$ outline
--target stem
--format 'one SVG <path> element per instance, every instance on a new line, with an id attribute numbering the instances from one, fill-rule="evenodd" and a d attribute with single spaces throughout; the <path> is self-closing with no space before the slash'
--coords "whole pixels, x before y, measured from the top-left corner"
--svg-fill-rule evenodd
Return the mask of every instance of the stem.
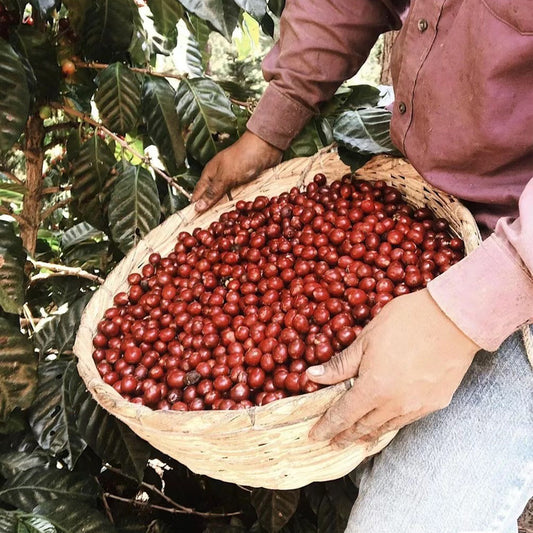
<path id="1" fill-rule="evenodd" d="M 30 116 L 26 124 L 24 153 L 26 161 L 26 181 L 25 185 L 26 189 L 23 200 L 23 206 L 21 214 L 20 229 L 20 233 L 24 246 L 32 257 L 35 252 L 38 230 L 41 222 L 42 196 L 44 152 L 42 148 L 45 131 L 44 133 L 43 120 L 36 114 Z"/>
<path id="2" fill-rule="evenodd" d="M 111 523 L 111 524 L 115 525 L 114 519 L 111 510 L 107 501 L 106 493 L 102 493 L 102 499 L 107 518 Z"/>
<path id="3" fill-rule="evenodd" d="M 63 122 L 55 124 L 45 127 L 45 132 L 48 133 L 64 129 L 73 128 L 78 126 L 78 123 L 74 121 L 69 121 L 67 122 Z"/>
<path id="4" fill-rule="evenodd" d="M 170 512 L 174 512 L 190 514 L 206 517 L 221 517 L 234 516 L 242 514 L 240 511 L 228 513 L 213 513 L 197 511 L 191 508 L 189 508 L 178 503 L 173 500 L 156 487 L 145 482 L 141 482 L 140 486 L 153 492 L 171 505 L 177 510 L 173 510 L 142 502 L 139 502 L 135 500 L 125 500 L 129 502 L 138 503 L 151 506 L 156 509 L 163 510 L 167 510 Z M 118 469 L 106 463 L 105 468 L 110 471 L 135 482 L 137 482 L 137 480 Z"/>
<path id="5" fill-rule="evenodd" d="M 104 283 L 104 279 L 94 274 L 92 274 L 78 267 L 71 267 L 64 265 L 39 261 L 31 261 L 36 269 L 47 269 L 51 271 L 50 273 L 41 273 L 36 275 L 31 278 L 31 282 L 39 281 L 45 279 L 56 276 L 73 276 L 83 278 L 102 284 Z"/>
<path id="6" fill-rule="evenodd" d="M 131 498 L 126 498 L 106 492 L 104 493 L 104 497 L 135 505 L 147 507 L 151 509 L 163 511 L 176 514 L 191 514 L 203 517 L 213 518 L 218 517 L 226 517 L 239 515 L 243 512 L 220 513 L 200 512 L 185 507 L 171 508 L 161 506 L 140 500 L 138 500 Z"/>
<path id="7" fill-rule="evenodd" d="M 72 185 L 66 185 L 64 186 L 48 187 L 43 189 L 42 192 L 43 195 L 52 194 L 68 191 L 72 189 Z"/>
<path id="8" fill-rule="evenodd" d="M 42 214 L 41 218 L 43 221 L 47 219 L 54 211 L 69 204 L 72 200 L 72 198 L 67 198 L 62 200 L 47 208 Z"/>
<path id="9" fill-rule="evenodd" d="M 19 215 L 15 213 L 9 208 L 3 205 L 0 205 L 0 215 L 6 215 L 10 216 L 14 219 L 19 223 L 19 226 L 22 222 L 22 217 Z"/>
<path id="10" fill-rule="evenodd" d="M 2 169 L 0 169 L 0 173 L 6 176 L 9 180 L 14 182 L 15 183 L 20 185 L 24 185 L 24 182 L 17 177 L 16 175 L 9 171 Z"/>
<path id="11" fill-rule="evenodd" d="M 169 176 L 151 163 L 148 157 L 139 153 L 136 149 L 132 147 L 122 138 L 112 132 L 104 126 L 93 119 L 89 116 L 74 109 L 67 106 L 62 106 L 63 111 L 69 115 L 74 116 L 100 130 L 113 139 L 124 149 L 132 154 L 154 170 L 154 172 L 164 179 L 168 184 L 176 189 L 190 200 L 191 196 L 186 190 L 177 183 Z"/>
<path id="12" fill-rule="evenodd" d="M 162 71 L 164 72 L 155 71 L 150 68 L 144 68 L 128 67 L 131 71 L 139 73 L 156 77 L 166 78 L 170 78 L 180 80 L 187 76 L 186 74 L 182 74 L 172 71 Z M 74 63 L 77 68 L 86 68 L 99 70 L 103 70 L 110 66 L 106 63 L 90 62 L 86 62 L 78 61 Z"/>

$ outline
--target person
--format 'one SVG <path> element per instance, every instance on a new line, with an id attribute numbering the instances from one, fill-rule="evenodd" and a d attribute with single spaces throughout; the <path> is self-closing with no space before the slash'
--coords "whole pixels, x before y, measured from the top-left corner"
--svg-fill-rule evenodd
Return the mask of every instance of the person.
<path id="1" fill-rule="evenodd" d="M 279 162 L 286 147 L 341 83 L 357 72 L 380 33 L 402 27 L 394 48 L 392 71 L 396 98 L 391 125 L 391 139 L 429 183 L 461 198 L 474 214 L 486 237 L 481 246 L 422 290 L 392 300 L 366 328 L 351 347 L 325 364 L 307 370 L 314 381 L 328 385 L 355 376 L 354 387 L 332 406 L 312 430 L 311 438 L 326 439 L 341 447 L 357 439 L 367 443 L 387 431 L 404 428 L 365 471 L 347 529 L 351 533 L 509 533 L 517 530 L 516 519 L 533 493 L 533 372 L 527 361 L 524 340 L 517 329 L 533 320 L 533 8 L 528 0 L 287 0 L 280 24 L 280 39 L 262 63 L 268 86 L 247 126 L 247 132 L 233 145 L 215 156 L 206 166 L 192 197 L 199 212 L 211 207 L 230 187 L 249 181 L 261 171 Z"/>

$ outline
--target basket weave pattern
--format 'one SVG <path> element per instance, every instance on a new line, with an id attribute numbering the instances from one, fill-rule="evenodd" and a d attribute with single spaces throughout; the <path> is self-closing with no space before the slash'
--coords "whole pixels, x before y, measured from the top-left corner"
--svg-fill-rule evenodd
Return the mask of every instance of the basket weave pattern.
<path id="1" fill-rule="evenodd" d="M 311 442 L 307 437 L 309 430 L 326 409 L 349 388 L 350 384 L 340 384 L 305 395 L 283 399 L 264 406 L 241 411 L 213 411 L 191 412 L 157 411 L 125 401 L 114 389 L 102 382 L 92 358 L 92 341 L 98 323 L 106 310 L 113 305 L 113 296 L 119 292 L 128 290 L 127 274 L 140 271 L 154 250 L 165 256 L 172 252 L 179 232 L 207 226 L 233 207 L 238 200 L 250 200 L 259 195 L 273 196 L 310 182 L 316 173 L 323 172 L 330 182 L 351 171 L 340 160 L 335 150 L 330 147 L 312 157 L 291 160 L 265 172 L 255 181 L 232 191 L 232 200 L 224 199 L 206 213 L 197 215 L 191 205 L 169 218 L 145 237 L 112 272 L 91 300 L 83 314 L 74 349 L 77 356 L 79 372 L 96 401 L 155 447 L 186 465 L 193 471 L 226 481 L 247 485 L 279 489 L 297 488 L 312 482 L 338 478 L 349 472 L 366 457 L 379 451 L 390 442 L 395 433 L 391 432 L 370 445 L 354 445 L 342 450 L 333 449 L 328 442 Z M 358 178 L 371 181 L 382 180 L 398 188 L 412 205 L 429 207 L 436 215 L 447 219 L 453 231 L 465 241 L 466 253 L 471 252 L 480 242 L 479 232 L 472 216 L 466 208 L 450 196 L 429 186 L 405 160 L 379 155 L 356 173 Z"/>

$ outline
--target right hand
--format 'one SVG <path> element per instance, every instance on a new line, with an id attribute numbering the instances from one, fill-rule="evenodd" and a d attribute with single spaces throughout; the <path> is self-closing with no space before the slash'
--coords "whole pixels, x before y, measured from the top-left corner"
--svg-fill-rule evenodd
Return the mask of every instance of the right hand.
<path id="1" fill-rule="evenodd" d="M 281 161 L 283 151 L 271 145 L 247 130 L 234 144 L 219 153 L 208 162 L 204 169 L 192 195 L 192 202 L 196 202 L 195 208 L 199 212 L 203 212 L 213 205 L 228 191 L 234 187 L 249 182 L 262 171 L 275 165 Z"/>

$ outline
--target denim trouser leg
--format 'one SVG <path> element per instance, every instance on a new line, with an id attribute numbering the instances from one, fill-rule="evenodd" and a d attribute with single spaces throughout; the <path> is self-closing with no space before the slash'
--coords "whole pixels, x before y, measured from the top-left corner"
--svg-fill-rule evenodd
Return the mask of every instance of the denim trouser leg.
<path id="1" fill-rule="evenodd" d="M 533 492 L 533 371 L 527 360 L 521 334 L 516 333 L 508 339 L 496 353 L 480 352 L 448 407 L 404 428 L 381 454 L 377 455 L 362 477 L 360 494 L 353 508 L 346 532 L 354 533 L 517 533 L 516 521 Z"/>

